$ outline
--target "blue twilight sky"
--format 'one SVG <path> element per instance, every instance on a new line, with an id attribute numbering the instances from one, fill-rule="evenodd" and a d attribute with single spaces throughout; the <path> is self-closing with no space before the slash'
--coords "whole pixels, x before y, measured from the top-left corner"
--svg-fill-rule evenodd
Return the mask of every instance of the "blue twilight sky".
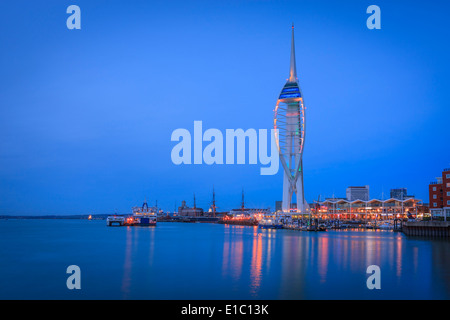
<path id="1" fill-rule="evenodd" d="M 388 196 L 390 188 L 406 187 L 410 193 L 428 202 L 428 183 L 450 165 L 449 57 L 450 31 L 448 24 L 449 1 L 229 1 L 62 1 L 4 1 L 0 6 L 0 214 L 72 214 L 126 212 L 147 198 L 152 205 L 156 199 L 162 208 L 170 211 L 184 199 L 192 206 L 192 193 L 196 193 L 198 207 L 208 208 L 214 184 L 219 211 L 239 207 L 242 187 L 249 207 L 273 207 L 282 194 L 282 170 L 275 176 L 260 176 L 260 165 L 174 165 L 171 161 L 171 132 L 179 127 L 193 131 L 193 120 L 202 120 L 204 129 L 271 128 L 276 99 L 288 75 L 290 49 L 291 23 L 295 23 L 297 69 L 307 108 L 307 127 L 304 161 L 305 197 L 310 202 L 318 197 L 343 196 L 348 185 L 370 185 L 370 197 Z M 366 8 L 372 4 L 380 5 L 382 30 L 368 30 Z M 81 7 L 81 30 L 68 30 L 66 9 L 71 3 Z"/>

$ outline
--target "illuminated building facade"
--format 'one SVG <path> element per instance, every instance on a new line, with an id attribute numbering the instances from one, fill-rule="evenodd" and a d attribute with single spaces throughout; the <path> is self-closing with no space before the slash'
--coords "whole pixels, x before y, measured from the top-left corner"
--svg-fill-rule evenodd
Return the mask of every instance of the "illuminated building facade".
<path id="1" fill-rule="evenodd" d="M 267 208 L 244 208 L 246 209 L 236 208 L 238 209 L 234 209 L 230 210 L 229 215 L 238 216 L 240 215 L 245 216 L 255 216 L 259 215 L 270 214 L 271 212 L 271 210 Z"/>
<path id="2" fill-rule="evenodd" d="M 318 202 L 318 206 L 312 212 L 321 218 L 340 219 L 351 219 L 355 220 L 368 219 L 385 219 L 400 218 L 415 217 L 423 213 L 422 201 L 418 199 L 412 198 L 401 200 L 392 198 L 385 200 L 373 199 L 365 201 L 366 200 L 354 200 L 352 201 L 340 198 L 341 199 L 328 199 L 322 202 Z"/>
<path id="3" fill-rule="evenodd" d="M 303 167 L 302 160 L 305 137 L 305 108 L 303 100 L 303 96 L 299 85 L 296 70 L 294 36 L 294 26 L 292 26 L 291 52 L 289 77 L 278 98 L 274 115 L 274 121 L 275 137 L 282 165 L 284 170 L 283 185 L 282 212 L 292 212 L 306 213 L 309 207 L 304 198 L 303 173 Z M 292 199 L 295 193 L 297 206 L 294 208 Z"/>
<path id="4" fill-rule="evenodd" d="M 430 183 L 429 188 L 429 200 L 430 212 L 432 216 L 437 216 L 450 217 L 450 168 L 446 168 L 442 173 L 442 177 L 437 177 L 437 181 Z"/>

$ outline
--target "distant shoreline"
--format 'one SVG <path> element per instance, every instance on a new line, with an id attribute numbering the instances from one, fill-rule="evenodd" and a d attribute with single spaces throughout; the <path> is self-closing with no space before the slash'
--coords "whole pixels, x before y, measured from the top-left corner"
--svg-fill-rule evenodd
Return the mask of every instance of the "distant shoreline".
<path id="1" fill-rule="evenodd" d="M 4 215 L 0 215 L 0 220 L 4 220 L 13 219 L 17 220 L 30 219 L 86 219 L 86 220 L 91 216 L 93 221 L 94 220 L 104 220 L 109 216 L 112 214 L 98 214 L 94 215 L 84 214 L 82 215 L 51 215 L 29 216 L 22 216 Z"/>

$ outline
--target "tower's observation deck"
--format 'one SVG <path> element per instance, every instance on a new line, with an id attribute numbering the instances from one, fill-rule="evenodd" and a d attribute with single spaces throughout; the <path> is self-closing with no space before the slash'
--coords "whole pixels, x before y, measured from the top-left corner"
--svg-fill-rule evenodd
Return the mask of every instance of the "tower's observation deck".
<path id="1" fill-rule="evenodd" d="M 301 94 L 300 89 L 297 82 L 293 83 L 288 82 L 283 88 L 279 96 L 280 101 L 281 100 L 301 98 Z"/>

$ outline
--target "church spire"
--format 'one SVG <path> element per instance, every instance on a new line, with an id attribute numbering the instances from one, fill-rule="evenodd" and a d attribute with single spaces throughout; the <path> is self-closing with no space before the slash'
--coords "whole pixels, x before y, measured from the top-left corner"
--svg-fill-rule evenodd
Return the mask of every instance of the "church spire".
<path id="1" fill-rule="evenodd" d="M 290 67 L 289 77 L 288 81 L 291 82 L 297 82 L 297 75 L 296 68 L 295 53 L 294 34 L 294 24 L 292 24 L 292 33 L 291 48 Z"/>

